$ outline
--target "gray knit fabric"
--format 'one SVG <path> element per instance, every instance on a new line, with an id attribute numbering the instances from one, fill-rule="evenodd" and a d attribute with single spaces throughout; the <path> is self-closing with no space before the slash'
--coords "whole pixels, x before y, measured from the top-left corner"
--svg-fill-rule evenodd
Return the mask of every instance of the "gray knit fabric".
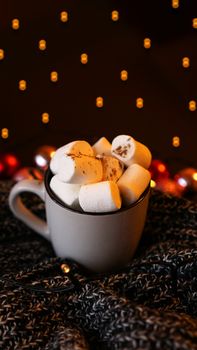
<path id="1" fill-rule="evenodd" d="M 55 257 L 50 244 L 13 217 L 8 207 L 7 199 L 11 184 L 5 182 L 0 184 L 0 264 L 1 268 L 0 287 L 0 349 L 6 350 L 19 349 L 62 350 L 109 349 L 147 349 L 172 349 L 197 350 L 197 205 L 184 199 L 178 199 L 156 192 L 152 193 L 147 220 L 142 239 L 135 258 L 122 270 L 100 275 L 92 275 L 74 262 L 59 259 Z M 38 198 L 31 195 L 24 195 L 24 202 L 40 216 L 44 216 L 44 207 Z M 71 269 L 69 274 L 65 275 L 60 268 L 62 263 L 68 263 Z"/>

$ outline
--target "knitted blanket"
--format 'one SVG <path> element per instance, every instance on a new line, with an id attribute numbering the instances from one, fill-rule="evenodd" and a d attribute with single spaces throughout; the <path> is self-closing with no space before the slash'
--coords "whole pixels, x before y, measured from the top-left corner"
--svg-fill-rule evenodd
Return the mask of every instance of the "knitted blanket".
<path id="1" fill-rule="evenodd" d="M 83 350 L 92 349 L 147 349 L 184 349 L 193 350 L 197 348 L 197 205 L 184 199 L 180 199 L 155 192 L 151 196 L 147 220 L 141 241 L 137 253 L 131 262 L 121 270 L 105 274 L 93 275 L 74 262 L 60 259 L 55 257 L 50 243 L 46 241 L 15 218 L 9 210 L 7 200 L 9 190 L 12 183 L 8 182 L 1 182 L 0 187 L 0 263 L 1 270 L 0 285 L 0 349 L 6 350 L 39 349 Z M 23 196 L 26 204 L 40 216 L 44 216 L 44 205 L 37 197 L 27 194 Z"/>

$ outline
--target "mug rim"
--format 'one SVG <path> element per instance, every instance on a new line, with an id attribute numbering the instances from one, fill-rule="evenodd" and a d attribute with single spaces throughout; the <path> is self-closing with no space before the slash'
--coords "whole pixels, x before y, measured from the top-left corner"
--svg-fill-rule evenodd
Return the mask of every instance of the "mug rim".
<path id="1" fill-rule="evenodd" d="M 44 177 L 44 182 L 46 190 L 50 198 L 56 203 L 65 209 L 66 209 L 74 213 L 80 214 L 83 215 L 90 215 L 95 216 L 112 215 L 116 214 L 121 213 L 130 209 L 136 206 L 141 202 L 142 202 L 149 192 L 150 188 L 150 181 L 146 188 L 137 201 L 125 207 L 122 207 L 118 210 L 112 212 L 108 212 L 96 213 L 82 211 L 75 209 L 72 208 L 67 205 L 59 198 L 57 196 L 51 188 L 49 184 L 52 177 L 53 176 L 54 176 L 50 169 L 50 167 L 48 167 L 45 172 Z"/>

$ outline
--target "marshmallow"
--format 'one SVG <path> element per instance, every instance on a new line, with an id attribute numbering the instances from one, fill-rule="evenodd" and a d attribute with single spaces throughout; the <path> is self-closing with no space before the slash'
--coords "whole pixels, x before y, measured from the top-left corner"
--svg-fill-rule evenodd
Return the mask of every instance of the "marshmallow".
<path id="1" fill-rule="evenodd" d="M 61 181 L 69 183 L 78 184 L 85 184 L 97 182 L 101 181 L 103 176 L 103 170 L 101 160 L 91 156 L 79 155 L 72 155 L 68 156 L 63 154 L 59 160 L 58 177 Z"/>
<path id="2" fill-rule="evenodd" d="M 91 212 L 99 213 L 102 212 L 110 212 L 115 211 L 121 208 L 121 199 L 118 187 L 116 183 L 112 181 L 105 181 L 101 182 L 88 185 L 85 185 L 81 186 L 81 188 L 79 192 L 79 202 L 81 207 L 84 211 Z"/>
<path id="3" fill-rule="evenodd" d="M 121 176 L 123 172 L 124 165 L 117 159 L 111 156 L 103 156 L 101 159 L 102 164 L 103 168 L 103 180 L 107 180 L 116 182 Z"/>
<path id="4" fill-rule="evenodd" d="M 127 166 L 129 166 L 132 164 L 137 163 L 144 167 L 144 168 L 148 169 L 150 165 L 152 156 L 151 157 L 151 153 L 147 147 L 141 143 L 133 139 L 131 136 L 127 135 L 120 135 L 115 138 L 114 139 L 112 143 L 112 155 L 114 156 L 121 161 Z"/>
<path id="5" fill-rule="evenodd" d="M 104 137 L 101 137 L 92 147 L 94 151 L 95 155 L 102 155 L 111 156 L 111 145 L 109 141 Z"/>
<path id="6" fill-rule="evenodd" d="M 53 191 L 56 195 L 58 197 L 62 200 L 65 204 L 74 209 L 80 209 L 79 200 L 78 201 L 79 191 L 81 186 L 77 184 L 70 184 L 64 183 L 59 180 L 57 175 L 53 176 L 50 182 L 50 186 Z"/>
<path id="7" fill-rule="evenodd" d="M 82 154 L 90 156 L 94 156 L 94 152 L 92 148 L 88 142 L 79 140 L 78 141 L 74 141 L 67 144 L 57 149 L 52 158 L 50 162 L 50 168 L 53 174 L 58 174 L 59 160 L 63 154 L 72 154 L 77 155 Z"/>
<path id="8" fill-rule="evenodd" d="M 125 171 L 118 181 L 117 184 L 119 188 L 123 201 L 124 204 L 127 205 L 131 204 L 138 200 L 141 195 L 149 184 L 151 177 L 150 172 L 143 167 L 138 164 L 131 164 Z"/>

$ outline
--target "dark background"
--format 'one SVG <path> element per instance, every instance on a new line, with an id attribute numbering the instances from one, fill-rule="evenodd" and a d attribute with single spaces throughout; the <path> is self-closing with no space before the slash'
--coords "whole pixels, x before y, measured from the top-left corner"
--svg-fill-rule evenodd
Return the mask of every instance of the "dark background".
<path id="1" fill-rule="evenodd" d="M 14 152 L 24 165 L 32 165 L 35 148 L 46 144 L 58 147 L 74 139 L 85 139 L 91 142 L 104 135 L 111 141 L 114 136 L 124 133 L 129 134 L 149 147 L 155 157 L 166 161 L 174 172 L 186 166 L 197 167 L 197 111 L 191 112 L 188 108 L 188 101 L 197 99 L 197 29 L 192 28 L 192 19 L 197 16 L 197 1 L 180 1 L 179 8 L 173 9 L 170 1 L 127 1 L 68 0 L 22 1 L 2 1 L 0 11 L 0 46 L 5 52 L 5 58 L 0 63 L 0 129 L 7 127 L 9 131 L 9 138 L 5 140 L 0 137 L 0 152 Z M 53 83 L 49 80 L 51 70 L 57 70 L 59 77 L 58 83 Z M 42 125 L 41 116 L 44 111 L 50 114 L 50 124 Z M 27 91 L 18 90 L 18 82 L 21 78 L 27 80 Z M 14 17 L 20 20 L 20 30 L 13 30 L 10 23 Z M 152 47 L 147 51 L 143 46 L 144 37 L 152 38 Z M 68 11 L 69 19 L 65 24 L 60 21 L 60 11 Z M 187 70 L 182 67 L 183 56 L 189 56 L 191 65 Z M 175 135 L 180 137 L 181 144 L 179 148 L 172 147 L 172 139 Z M 39 39 L 46 39 L 47 48 L 44 52 L 38 49 Z M 80 56 L 84 51 L 88 54 L 88 65 L 81 65 Z M 120 72 L 123 68 L 128 71 L 128 81 L 120 81 Z M 96 107 L 96 96 L 104 97 L 104 106 L 100 109 Z M 113 22 L 110 15 L 112 10 L 119 10 L 119 21 Z M 144 98 L 144 109 L 136 108 L 136 97 Z"/>

